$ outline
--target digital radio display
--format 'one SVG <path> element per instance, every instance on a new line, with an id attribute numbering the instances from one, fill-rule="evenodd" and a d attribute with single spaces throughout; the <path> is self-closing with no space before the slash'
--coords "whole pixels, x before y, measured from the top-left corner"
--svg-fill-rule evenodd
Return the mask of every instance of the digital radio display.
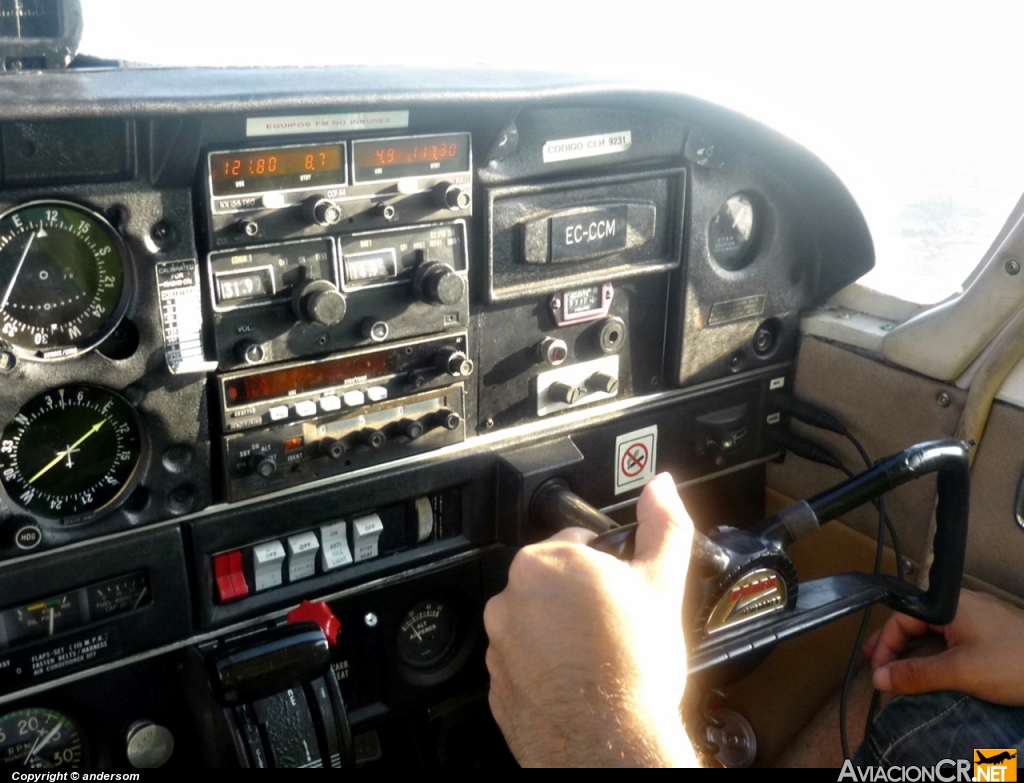
<path id="1" fill-rule="evenodd" d="M 346 181 L 344 144 L 275 148 L 211 154 L 209 158 L 212 193 L 215 197 L 293 189 L 303 189 L 320 185 L 344 185 Z"/>
<path id="2" fill-rule="evenodd" d="M 249 405 L 287 395 L 310 392 L 329 387 L 340 386 L 353 379 L 363 377 L 377 377 L 397 371 L 397 351 L 387 351 L 337 359 L 254 374 L 225 381 L 224 386 L 226 401 L 229 406 Z"/>
<path id="3" fill-rule="evenodd" d="M 464 133 L 404 138 L 353 141 L 354 182 L 367 182 L 468 172 L 469 168 L 470 136 Z"/>

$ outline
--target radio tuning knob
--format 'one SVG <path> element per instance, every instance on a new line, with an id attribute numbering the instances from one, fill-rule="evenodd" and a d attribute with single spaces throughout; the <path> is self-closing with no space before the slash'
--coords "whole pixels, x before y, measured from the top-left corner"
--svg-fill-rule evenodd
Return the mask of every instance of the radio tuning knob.
<path id="1" fill-rule="evenodd" d="M 470 206 L 472 199 L 470 192 L 462 189 L 461 187 L 447 182 L 443 182 L 436 186 L 432 191 L 434 203 L 440 208 L 456 211 L 466 209 Z"/>
<path id="2" fill-rule="evenodd" d="M 343 215 L 341 208 L 332 200 L 319 196 L 312 196 L 303 202 L 303 211 L 306 218 L 310 223 L 324 227 L 334 226 L 341 222 Z"/>
<path id="3" fill-rule="evenodd" d="M 463 351 L 453 350 L 449 351 L 441 351 L 436 356 L 436 362 L 438 367 L 441 371 L 449 374 L 455 377 L 463 377 L 471 375 L 474 370 L 474 363 L 466 355 Z"/>
<path id="4" fill-rule="evenodd" d="M 326 455 L 335 460 L 340 459 L 346 453 L 347 449 L 344 443 L 341 439 L 333 438 L 328 437 L 321 442 L 321 452 Z"/>
<path id="5" fill-rule="evenodd" d="M 346 299 L 333 283 L 322 279 L 303 282 L 295 288 L 293 295 L 293 309 L 298 319 L 323 326 L 332 326 L 340 322 L 345 316 L 347 309 Z"/>
<path id="6" fill-rule="evenodd" d="M 425 302 L 453 306 L 463 299 L 466 289 L 466 280 L 449 265 L 435 262 L 420 263 L 413 276 L 413 286 L 415 294 Z"/>
<path id="7" fill-rule="evenodd" d="M 387 437 L 383 431 L 368 428 L 361 431 L 358 435 L 358 441 L 363 444 L 373 449 L 379 449 L 385 444 Z"/>
<path id="8" fill-rule="evenodd" d="M 446 408 L 438 411 L 436 415 L 436 419 L 439 425 L 449 430 L 454 430 L 458 428 L 462 421 L 462 417 L 455 411 Z"/>
<path id="9" fill-rule="evenodd" d="M 419 421 L 412 419 L 404 419 L 399 424 L 399 429 L 400 433 L 411 440 L 419 438 L 425 431 L 424 425 Z"/>

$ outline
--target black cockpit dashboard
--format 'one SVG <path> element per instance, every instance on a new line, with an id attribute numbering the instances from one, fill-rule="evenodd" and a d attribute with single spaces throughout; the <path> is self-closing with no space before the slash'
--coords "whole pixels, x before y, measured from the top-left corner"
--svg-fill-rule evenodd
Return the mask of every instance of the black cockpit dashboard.
<path id="1" fill-rule="evenodd" d="M 504 582 L 515 549 L 548 534 L 531 521 L 530 501 L 543 482 L 556 478 L 617 519 L 628 520 L 641 487 L 656 472 L 672 472 L 697 519 L 743 525 L 763 516 L 764 464 L 781 452 L 770 435 L 782 417 L 769 398 L 790 388 L 800 314 L 872 267 L 873 247 L 861 214 L 840 181 L 810 153 L 747 118 L 685 96 L 565 76 L 480 70 L 151 68 L 6 74 L 0 82 L 0 744 L 18 764 L 221 766 L 487 766 L 507 759 L 487 711 L 482 607 Z M 45 750 L 2 738 L 42 726 L 63 728 Z"/>

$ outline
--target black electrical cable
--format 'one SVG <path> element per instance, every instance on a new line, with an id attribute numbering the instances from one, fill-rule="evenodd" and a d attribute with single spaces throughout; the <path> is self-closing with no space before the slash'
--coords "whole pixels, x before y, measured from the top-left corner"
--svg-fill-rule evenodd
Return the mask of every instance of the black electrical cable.
<path id="1" fill-rule="evenodd" d="M 841 421 L 826 411 L 803 401 L 784 395 L 776 395 L 770 400 L 775 408 L 808 425 L 833 432 L 847 438 L 858 452 L 868 469 L 873 463 L 863 446 Z M 840 732 L 844 759 L 850 758 L 847 724 L 849 691 L 870 622 L 871 612 L 870 606 L 864 614 L 847 668 L 840 696 Z M 878 535 L 874 568 L 876 574 L 881 572 L 885 542 L 885 531 L 888 530 L 892 542 L 896 560 L 897 577 L 902 581 L 905 577 L 901 549 L 896 531 L 884 508 L 884 499 L 879 498 L 875 504 L 879 512 Z M 800 448 L 798 443 L 798 448 L 792 450 L 799 455 L 836 467 L 848 475 L 853 474 L 825 449 L 817 444 L 811 444 L 814 449 Z M 865 730 L 865 739 L 869 733 L 880 696 L 878 691 L 874 690 L 868 712 Z M 795 441 L 800 439 L 787 433 Z M 823 460 L 821 451 L 828 455 Z"/>

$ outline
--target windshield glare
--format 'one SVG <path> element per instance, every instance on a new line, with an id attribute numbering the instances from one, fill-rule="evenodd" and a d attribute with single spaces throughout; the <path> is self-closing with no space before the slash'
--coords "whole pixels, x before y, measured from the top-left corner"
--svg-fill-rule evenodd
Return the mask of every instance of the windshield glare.
<path id="1" fill-rule="evenodd" d="M 622 6 L 577 3 L 519 2 L 510 4 L 304 3 L 181 0 L 161 5 L 124 0 L 82 0 L 85 28 L 81 51 L 98 56 L 159 65 L 263 65 L 394 64 L 463 66 L 483 64 L 513 68 L 579 71 L 681 91 L 739 110 L 792 137 L 824 159 L 844 180 L 865 213 L 876 244 L 878 267 L 862 281 L 869 286 L 917 302 L 934 302 L 956 291 L 1001 228 L 1022 190 L 1024 157 L 1017 153 L 1017 25 L 1004 6 L 941 9 L 926 3 L 859 4 L 842 9 L 832 4 L 679 3 L 634 1 Z"/>

